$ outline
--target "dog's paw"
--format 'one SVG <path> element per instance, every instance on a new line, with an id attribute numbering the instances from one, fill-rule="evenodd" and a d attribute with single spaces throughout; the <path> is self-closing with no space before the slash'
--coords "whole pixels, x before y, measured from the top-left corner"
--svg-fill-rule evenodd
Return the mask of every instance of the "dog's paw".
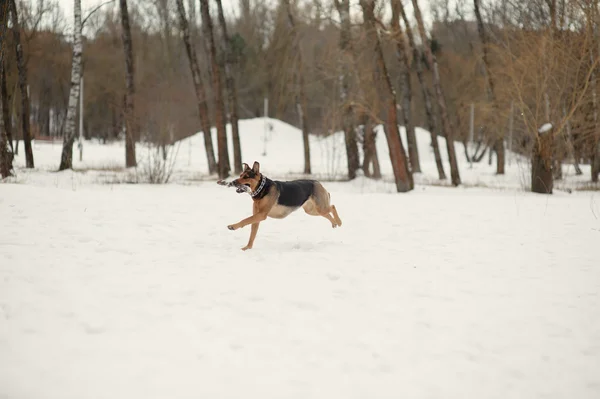
<path id="1" fill-rule="evenodd" d="M 252 246 L 246 246 L 240 249 L 243 251 L 247 251 L 246 250 L 252 249 Z"/>
<path id="2" fill-rule="evenodd" d="M 227 227 L 228 229 L 234 231 L 232 230 L 236 230 L 236 229 L 235 225 L 228 225 Z"/>

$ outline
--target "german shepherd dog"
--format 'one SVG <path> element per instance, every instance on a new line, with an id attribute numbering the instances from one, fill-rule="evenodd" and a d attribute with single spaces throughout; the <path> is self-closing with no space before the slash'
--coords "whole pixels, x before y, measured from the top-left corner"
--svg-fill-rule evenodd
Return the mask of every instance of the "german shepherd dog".
<path id="1" fill-rule="evenodd" d="M 269 179 L 260 172 L 260 166 L 259 162 L 254 162 L 252 169 L 247 164 L 243 164 L 243 171 L 238 178 L 229 183 L 218 180 L 218 184 L 235 187 L 238 193 L 248 192 L 253 200 L 253 215 L 234 224 L 227 226 L 229 230 L 236 230 L 251 224 L 251 234 L 247 245 L 242 250 L 252 249 L 260 223 L 268 217 L 282 219 L 302 207 L 307 214 L 314 216 L 322 216 L 331 222 L 333 228 L 340 227 L 342 223 L 335 206 L 330 204 L 330 195 L 319 181 L 313 180 L 278 181 Z"/>

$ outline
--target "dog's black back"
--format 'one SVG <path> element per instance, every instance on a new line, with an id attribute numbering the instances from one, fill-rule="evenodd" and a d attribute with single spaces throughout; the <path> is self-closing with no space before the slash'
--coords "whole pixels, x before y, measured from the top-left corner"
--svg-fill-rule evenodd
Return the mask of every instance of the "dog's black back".
<path id="1" fill-rule="evenodd" d="M 300 207 L 305 203 L 314 192 L 315 188 L 315 180 L 295 180 L 293 181 L 288 181 L 284 182 L 280 181 L 273 181 L 279 191 L 278 204 L 279 205 L 291 207 Z"/>

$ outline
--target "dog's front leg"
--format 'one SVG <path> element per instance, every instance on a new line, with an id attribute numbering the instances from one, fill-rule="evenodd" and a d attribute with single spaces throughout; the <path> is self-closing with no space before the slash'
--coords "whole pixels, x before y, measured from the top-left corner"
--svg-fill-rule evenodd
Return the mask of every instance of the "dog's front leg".
<path id="1" fill-rule="evenodd" d="M 259 223 L 264 220 L 265 220 L 267 215 L 265 213 L 261 212 L 253 215 L 235 224 L 227 226 L 229 230 L 236 230 L 240 228 L 242 228 L 249 224 Z"/>
<path id="2" fill-rule="evenodd" d="M 250 237 L 248 243 L 245 247 L 242 248 L 243 251 L 245 251 L 252 248 L 260 223 L 253 223 L 251 226 L 251 232 Z"/>

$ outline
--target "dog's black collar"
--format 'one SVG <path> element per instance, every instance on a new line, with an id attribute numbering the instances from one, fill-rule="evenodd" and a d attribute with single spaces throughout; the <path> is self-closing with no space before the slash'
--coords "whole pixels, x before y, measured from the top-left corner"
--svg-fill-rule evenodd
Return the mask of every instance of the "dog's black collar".
<path id="1" fill-rule="evenodd" d="M 252 198 L 257 198 L 261 193 L 264 189 L 266 185 L 268 179 L 263 175 L 262 174 L 260 183 L 258 187 L 255 191 L 251 192 L 250 194 Z"/>

